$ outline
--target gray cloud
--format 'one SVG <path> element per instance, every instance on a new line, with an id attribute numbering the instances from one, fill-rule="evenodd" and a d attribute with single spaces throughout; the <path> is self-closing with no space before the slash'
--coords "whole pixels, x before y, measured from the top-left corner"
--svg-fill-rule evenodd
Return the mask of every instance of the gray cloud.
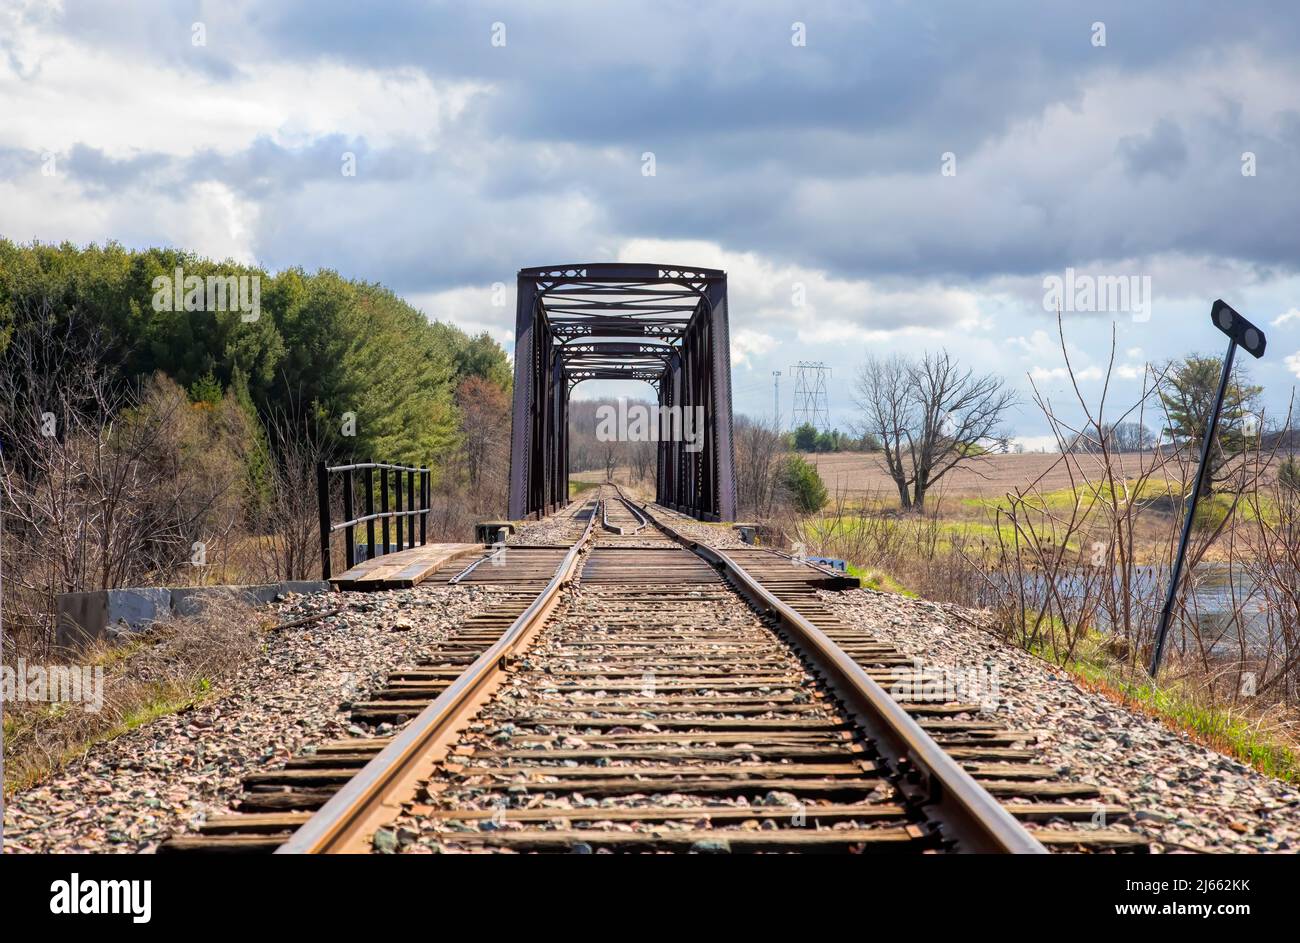
<path id="1" fill-rule="evenodd" d="M 1179 125 L 1168 119 L 1162 119 L 1145 135 L 1130 135 L 1120 138 L 1117 149 L 1128 173 L 1137 179 L 1147 174 L 1154 174 L 1173 179 L 1177 177 L 1187 162 L 1188 152 L 1183 132 Z"/>
<path id="2" fill-rule="evenodd" d="M 410 70 L 438 87 L 469 80 L 490 87 L 430 138 L 428 114 L 409 114 L 379 142 L 355 127 L 266 135 L 237 148 L 111 155 L 91 137 L 67 153 L 67 175 L 90 205 L 178 200 L 198 185 L 215 181 L 255 209 L 250 238 L 257 259 L 272 266 L 328 266 L 414 294 L 507 280 L 520 265 L 610 257 L 631 239 L 696 240 L 849 279 L 904 286 L 922 281 L 973 288 L 1075 268 L 1142 267 L 1152 258 L 1235 260 L 1262 280 L 1294 278 L 1300 262 L 1300 96 L 1285 87 L 1300 60 L 1300 6 L 1279 0 L 1240 7 L 1214 2 L 1094 0 L 1086 9 L 1015 2 L 851 5 L 818 0 L 706 6 L 681 0 L 642 4 L 502 2 L 489 8 L 460 3 L 393 3 L 380 11 L 336 0 L 209 8 L 154 1 L 123 12 L 89 0 L 66 0 L 63 13 L 21 14 L 122 62 L 150 62 L 230 88 L 258 64 Z M 166 214 L 128 214 L 119 207 L 105 218 L 130 221 L 132 239 L 159 244 L 176 238 Z M 944 325 L 941 310 L 893 301 L 862 318 L 918 326 Z M 10 145 L 0 128 L 0 185 L 39 171 L 32 151 Z M 13 68 L 22 83 L 38 86 L 46 69 L 29 57 Z M 1044 319 L 1030 302 L 1009 331 L 1026 332 Z M 506 23 L 508 44 L 501 50 L 488 43 L 493 20 Z M 307 81 L 300 90 L 304 109 L 329 102 Z M 190 22 L 202 17 L 209 45 L 191 47 Z M 338 173 L 343 151 L 358 155 L 357 178 Z M 806 23 L 808 47 L 790 46 L 790 25 Z M 958 176 L 940 175 L 940 154 L 957 154 Z M 1091 46 L 1091 23 L 1106 22 L 1107 47 Z M 1241 176 L 1242 152 L 1256 154 L 1258 176 Z M 657 176 L 641 176 L 643 151 L 656 153 Z M 14 228 L 0 207 L 0 235 L 30 238 Z M 127 103 L 119 122 L 145 121 Z M 0 53 L 14 61 L 13 46 L 0 37 Z M 1179 294 L 1179 285 L 1156 285 L 1156 293 Z M 1252 81 L 1226 81 L 1247 68 Z"/>

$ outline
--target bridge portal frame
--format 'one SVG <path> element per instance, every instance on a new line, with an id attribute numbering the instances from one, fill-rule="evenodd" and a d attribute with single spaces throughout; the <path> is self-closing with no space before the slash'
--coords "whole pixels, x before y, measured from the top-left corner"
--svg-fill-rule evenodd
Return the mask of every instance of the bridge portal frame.
<path id="1" fill-rule="evenodd" d="M 509 504 L 510 519 L 545 516 L 568 504 L 568 401 L 573 388 L 585 380 L 630 379 L 647 381 L 657 392 L 659 406 L 703 411 L 702 448 L 692 453 L 684 440 L 659 441 L 656 474 L 656 502 L 701 520 L 733 521 L 736 514 L 729 334 L 726 273 L 720 270 L 668 265 L 617 263 L 589 263 L 520 269 L 518 276 Z"/>

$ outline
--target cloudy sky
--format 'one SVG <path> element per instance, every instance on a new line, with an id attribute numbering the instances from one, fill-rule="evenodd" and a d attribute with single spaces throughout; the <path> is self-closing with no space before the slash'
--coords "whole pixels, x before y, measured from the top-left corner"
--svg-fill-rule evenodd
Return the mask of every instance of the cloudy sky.
<path id="1" fill-rule="evenodd" d="M 613 259 L 722 267 L 730 274 L 734 385 L 740 411 L 771 414 L 773 370 L 780 370 L 787 417 L 795 361 L 824 361 L 831 369 L 830 410 L 840 426 L 852 418 L 852 377 L 866 355 L 945 348 L 979 370 L 995 370 L 1064 402 L 1068 389 L 1043 281 L 1048 277 L 1135 278 L 1125 310 L 1064 312 L 1066 337 L 1086 395 L 1096 397 L 1116 329 L 1115 403 L 1136 398 L 1143 365 L 1194 350 L 1221 354 L 1223 339 L 1209 323 L 1209 303 L 1220 295 L 1269 332 L 1269 355 L 1250 367 L 1273 412 L 1284 410 L 1300 371 L 1300 10 L 1294 2 L 771 2 L 521 3 L 99 2 L 0 0 L 0 235 L 13 239 L 175 246 L 270 267 L 322 267 L 385 283 L 429 314 L 511 342 L 514 273 L 523 266 Z M 1028 404 L 1010 424 L 1033 447 L 1047 425 Z M 504 304 L 493 305 L 494 282 L 510 286 Z"/>

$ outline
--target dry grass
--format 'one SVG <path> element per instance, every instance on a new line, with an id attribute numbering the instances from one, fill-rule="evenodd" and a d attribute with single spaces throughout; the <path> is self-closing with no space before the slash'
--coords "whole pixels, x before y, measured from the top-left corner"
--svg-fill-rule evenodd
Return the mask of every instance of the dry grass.
<path id="1" fill-rule="evenodd" d="M 974 499 L 998 500 L 1013 490 L 1025 488 L 1035 481 L 1042 492 L 1060 491 L 1078 484 L 1058 453 L 1025 453 L 982 456 L 948 473 L 927 500 L 936 503 L 931 512 L 946 513 L 956 511 L 955 506 Z M 867 453 L 805 454 L 805 459 L 816 466 L 831 494 L 842 492 L 851 502 L 892 497 L 897 506 L 896 490 L 879 454 Z M 1144 452 L 1123 454 L 1128 475 L 1136 478 L 1150 470 L 1154 478 L 1180 479 L 1182 475 L 1169 453 Z M 1106 469 L 1101 456 L 1080 456 L 1079 467 L 1094 481 L 1105 480 Z M 1260 483 L 1267 483 L 1275 477 L 1274 467 L 1269 469 Z M 1170 466 L 1165 474 L 1164 465 Z"/>
<path id="2" fill-rule="evenodd" d="M 157 624 L 148 631 L 114 642 L 100 643 L 80 653 L 76 661 L 62 664 L 102 671 L 102 703 L 98 711 L 87 711 L 82 703 L 52 703 L 6 700 L 3 727 L 5 758 L 5 794 L 33 785 L 102 740 L 110 739 L 162 716 L 183 710 L 220 690 L 259 650 L 263 633 L 260 616 L 248 605 L 234 597 L 210 601 L 199 614 Z"/>

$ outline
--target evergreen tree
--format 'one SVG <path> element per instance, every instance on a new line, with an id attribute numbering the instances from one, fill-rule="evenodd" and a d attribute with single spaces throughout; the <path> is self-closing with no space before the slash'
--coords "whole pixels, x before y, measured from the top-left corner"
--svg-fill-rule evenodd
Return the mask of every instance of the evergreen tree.
<path id="1" fill-rule="evenodd" d="M 794 431 L 794 445 L 797 451 L 804 452 L 812 452 L 816 450 L 818 435 L 817 431 L 811 423 L 804 423 Z"/>
<path id="2" fill-rule="evenodd" d="M 1207 431 L 1222 372 L 1222 362 L 1213 357 L 1190 355 L 1169 366 L 1160 395 L 1168 420 L 1164 434 L 1178 444 L 1199 448 Z M 1210 452 L 1205 485 L 1210 494 L 1226 476 L 1224 468 L 1231 458 L 1253 445 L 1258 435 L 1258 429 L 1251 429 L 1262 387 L 1248 384 L 1243 370 L 1237 367 L 1226 389 L 1215 443 Z"/>
<path id="3" fill-rule="evenodd" d="M 828 493 L 816 468 L 798 455 L 791 455 L 786 458 L 782 467 L 780 481 L 783 488 L 790 496 L 795 507 L 802 513 L 813 513 L 821 509 L 828 501 Z"/>

